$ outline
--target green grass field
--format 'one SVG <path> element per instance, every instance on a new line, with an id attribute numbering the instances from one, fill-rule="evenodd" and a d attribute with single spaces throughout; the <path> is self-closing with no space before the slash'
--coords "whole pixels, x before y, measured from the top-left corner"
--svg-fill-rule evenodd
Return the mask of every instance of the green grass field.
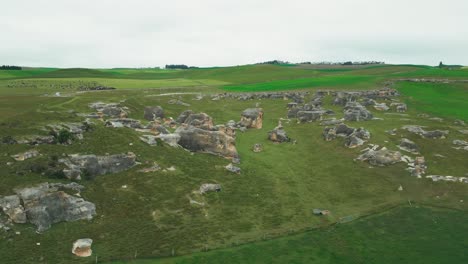
<path id="1" fill-rule="evenodd" d="M 95 258 L 84 259 L 75 257 L 70 253 L 72 241 L 87 236 L 94 240 L 93 248 L 99 263 L 116 261 L 155 258 L 154 262 L 197 263 L 269 263 L 276 259 L 278 263 L 389 263 L 401 262 L 430 263 L 461 263 L 467 258 L 459 252 L 466 246 L 468 186 L 460 183 L 434 182 L 409 176 L 403 163 L 381 168 L 353 160 L 359 153 L 359 149 L 346 149 L 342 138 L 326 143 L 321 136 L 323 128 L 316 123 L 298 124 L 293 120 L 283 123 L 290 137 L 297 140 L 297 144 L 273 144 L 267 140 L 267 134 L 287 112 L 285 99 L 240 101 L 232 99 L 214 101 L 208 96 L 213 93 L 294 90 L 306 90 L 312 93 L 317 89 L 349 90 L 381 88 L 385 81 L 409 76 L 420 77 L 427 73 L 446 78 L 468 79 L 468 70 L 446 70 L 417 66 L 402 66 L 394 65 L 345 69 L 311 69 L 298 66 L 249 65 L 234 67 L 181 70 L 137 69 L 58 69 L 48 69 L 0 72 L 0 136 L 20 137 L 48 133 L 41 128 L 50 123 L 78 122 L 84 119 L 76 113 L 91 113 L 88 104 L 96 101 L 119 102 L 130 109 L 130 118 L 143 120 L 143 107 L 158 105 L 163 107 L 167 116 L 176 117 L 183 111 L 188 109 L 209 114 L 217 125 L 239 119 L 242 111 L 259 103 L 265 112 L 262 129 L 238 132 L 236 142 L 241 159 L 241 175 L 231 174 L 223 168 L 229 160 L 206 154 L 191 154 L 183 149 L 160 145 L 151 147 L 140 141 L 138 132 L 125 128 L 108 128 L 96 119 L 94 130 L 85 134 L 83 140 L 70 145 L 0 145 L 0 195 L 11 195 L 13 188 L 43 182 L 68 181 L 54 179 L 29 171 L 29 166 L 46 161 L 49 156 L 75 153 L 104 155 L 133 151 L 141 164 L 127 171 L 81 181 L 86 187 L 81 196 L 97 205 L 97 215 L 93 220 L 56 224 L 42 235 L 36 234 L 32 225 L 14 225 L 21 235 L 0 232 L 0 256 L 3 263 L 95 263 Z M 408 103 L 407 116 L 390 115 L 368 108 L 381 120 L 347 123 L 354 127 L 364 127 L 372 133 L 371 142 L 394 150 L 401 137 L 409 138 L 419 145 L 428 165 L 428 174 L 463 176 L 468 172 L 466 151 L 452 149 L 451 142 L 455 139 L 468 140 L 452 123 L 455 118 L 467 120 L 467 84 L 436 84 L 397 82 L 395 87 L 404 95 L 400 100 Z M 400 129 L 395 137 L 384 132 L 408 124 L 424 125 L 432 129 L 451 129 L 447 139 L 435 140 L 425 139 Z M 207 207 L 190 205 L 187 195 L 207 181 L 221 183 L 224 191 L 206 195 Z M 7 166 L 11 155 L 35 148 L 44 156 Z M 97 83 L 118 88 L 110 91 L 77 92 L 77 88 L 84 83 Z M 141 173 L 137 171 L 156 161 L 164 168 L 175 166 L 174 172 Z M 313 216 L 312 210 L 317 207 L 331 209 L 332 215 L 322 218 Z M 343 116 L 341 107 L 331 105 L 332 98 L 327 96 L 324 107 L 335 111 L 337 119 Z M 389 208 L 408 204 L 408 200 L 428 207 L 396 209 L 380 215 Z M 376 214 L 344 225 L 333 225 L 343 217 L 358 217 Z M 420 112 L 443 117 L 444 121 L 437 123 L 421 116 Z M 250 150 L 255 143 L 263 143 L 264 151 L 256 154 Z M 168 104 L 170 99 L 179 99 L 191 105 Z M 193 92 L 208 95 L 200 101 L 194 100 Z M 451 248 L 446 245 L 451 241 L 458 241 Z M 449 208 L 442 212 L 432 207 Z M 63 96 L 45 96 L 60 92 Z M 396 191 L 401 183 L 405 191 Z M 162 259 L 174 255 L 184 257 Z M 438 218 L 436 226 L 429 225 Z M 224 250 L 200 252 L 219 248 Z M 164 95 L 184 92 L 189 94 Z M 153 263 L 152 259 L 141 263 Z"/>
<path id="2" fill-rule="evenodd" d="M 420 207 L 400 207 L 383 213 L 344 224 L 340 224 L 329 228 L 313 230 L 296 235 L 239 246 L 227 249 L 198 253 L 188 256 L 155 260 L 141 260 L 128 262 L 141 264 L 172 263 L 182 264 L 201 263 L 332 263 L 422 263 L 464 263 L 468 261 L 468 257 L 465 253 L 468 241 L 465 235 L 468 231 L 468 226 L 464 223 L 468 220 L 466 212 Z"/>

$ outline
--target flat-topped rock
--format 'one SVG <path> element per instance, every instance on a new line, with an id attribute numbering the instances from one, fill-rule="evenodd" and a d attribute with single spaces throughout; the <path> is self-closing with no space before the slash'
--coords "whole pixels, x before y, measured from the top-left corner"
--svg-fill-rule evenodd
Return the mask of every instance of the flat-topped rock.
<path id="1" fill-rule="evenodd" d="M 248 128 L 253 128 L 260 129 L 262 128 L 263 118 L 263 113 L 264 115 L 262 108 L 249 108 L 245 110 L 244 110 L 241 115 L 241 119 L 238 125 Z"/>
<path id="2" fill-rule="evenodd" d="M 83 190 L 83 186 L 76 184 L 69 185 L 60 183 L 56 184 L 43 183 L 36 186 L 18 189 L 14 190 L 16 194 L 0 198 L 0 206 L 4 212 L 8 215 L 13 222 L 18 223 L 24 223 L 28 222 L 36 225 L 38 231 L 41 232 L 50 228 L 52 224 L 64 221 L 74 221 L 86 219 L 89 220 L 96 214 L 95 205 L 79 197 L 68 194 L 61 189 Z"/>
<path id="3" fill-rule="evenodd" d="M 75 179 L 80 180 L 83 173 L 90 177 L 94 177 L 100 175 L 111 173 L 116 173 L 130 168 L 135 165 L 136 155 L 131 152 L 125 154 L 119 154 L 103 156 L 89 155 L 77 155 L 79 154 L 72 155 L 65 159 L 58 160 L 66 166 L 66 167 L 63 171 L 66 177 L 70 179 Z"/>

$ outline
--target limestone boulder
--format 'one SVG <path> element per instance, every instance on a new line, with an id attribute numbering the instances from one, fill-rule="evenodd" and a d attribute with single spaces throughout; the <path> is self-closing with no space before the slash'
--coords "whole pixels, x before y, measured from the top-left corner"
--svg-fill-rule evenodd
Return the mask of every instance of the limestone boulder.
<path id="1" fill-rule="evenodd" d="M 175 133 L 179 135 L 180 139 L 178 140 L 178 144 L 184 148 L 194 152 L 203 152 L 217 155 L 222 156 L 228 158 L 234 158 L 238 156 L 237 150 L 235 144 L 235 138 L 227 134 L 223 130 L 218 131 L 214 131 L 202 129 L 194 126 L 181 126 L 176 129 Z"/>
<path id="2" fill-rule="evenodd" d="M 283 127 L 280 125 L 268 132 L 268 139 L 276 143 L 280 143 L 287 142 L 291 141 Z"/>
<path id="3" fill-rule="evenodd" d="M 92 250 L 91 248 L 93 241 L 94 240 L 87 238 L 83 239 L 79 239 L 74 242 L 72 248 L 72 253 L 77 256 L 82 257 L 88 257 L 92 255 Z"/>
<path id="4" fill-rule="evenodd" d="M 357 160 L 366 161 L 375 166 L 386 166 L 394 164 L 401 161 L 401 157 L 402 157 L 401 153 L 397 151 L 392 151 L 385 148 L 381 148 L 380 150 L 369 149 L 367 150 L 357 158 Z"/>
<path id="5" fill-rule="evenodd" d="M 202 195 L 203 194 L 210 192 L 217 192 L 221 191 L 221 185 L 219 184 L 207 183 L 200 185 L 199 191 Z"/>
<path id="6" fill-rule="evenodd" d="M 14 223 L 30 223 L 36 225 L 38 231 L 41 232 L 50 228 L 52 224 L 64 221 L 75 221 L 85 219 L 91 220 L 96 213 L 94 204 L 83 199 L 66 193 L 64 189 L 78 190 L 82 190 L 84 187 L 75 183 L 70 185 L 58 183 L 56 184 L 43 183 L 36 186 L 18 189 L 14 190 L 16 194 L 0 198 L 0 206 Z"/>
<path id="7" fill-rule="evenodd" d="M 249 108 L 245 110 L 244 110 L 241 115 L 241 120 L 239 121 L 239 125 L 248 128 L 253 128 L 260 129 L 262 128 L 263 118 L 263 109 L 261 108 Z"/>
<path id="8" fill-rule="evenodd" d="M 151 121 L 152 121 L 158 118 L 164 118 L 164 111 L 162 107 L 160 106 L 146 106 L 144 110 L 144 119 Z"/>
<path id="9" fill-rule="evenodd" d="M 66 177 L 70 179 L 81 179 L 81 176 L 84 172 L 87 176 L 94 177 L 100 175 L 111 173 L 116 173 L 130 168 L 135 165 L 136 161 L 136 154 L 130 152 L 126 154 L 119 154 L 102 156 L 90 155 L 81 155 L 75 154 L 65 159 L 60 159 L 59 162 L 63 163 L 66 167 L 63 171 Z"/>

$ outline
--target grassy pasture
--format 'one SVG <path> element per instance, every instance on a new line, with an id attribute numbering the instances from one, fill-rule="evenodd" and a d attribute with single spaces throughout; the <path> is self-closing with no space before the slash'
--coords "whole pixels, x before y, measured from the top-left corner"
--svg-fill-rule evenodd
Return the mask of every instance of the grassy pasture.
<path id="1" fill-rule="evenodd" d="M 249 244 L 222 250 L 218 250 L 179 257 L 154 260 L 140 260 L 130 262 L 139 264 L 174 263 L 180 264 L 203 263 L 312 263 L 422 263 L 464 263 L 468 261 L 468 257 L 465 253 L 465 249 L 468 245 L 468 241 L 465 235 L 468 231 L 468 227 L 465 223 L 468 219 L 464 212 L 422 207 L 411 207 L 407 206 L 394 209 L 386 212 L 349 223 L 307 232 L 276 239 Z"/>
<path id="2" fill-rule="evenodd" d="M 168 116 L 176 117 L 185 110 L 203 111 L 213 117 L 216 124 L 239 119 L 241 111 L 258 103 L 265 111 L 263 129 L 238 132 L 236 143 L 241 159 L 242 174 L 230 174 L 223 167 L 230 161 L 206 154 L 194 154 L 164 145 L 150 147 L 139 140 L 139 133 L 125 128 L 117 129 L 107 128 L 97 120 L 94 131 L 84 134 L 85 139 L 69 146 L 57 145 L 26 146 L 22 145 L 0 145 L 0 195 L 12 194 L 12 188 L 47 181 L 60 181 L 26 170 L 31 164 L 47 162 L 47 156 L 78 153 L 110 154 L 134 151 L 142 164 L 127 171 L 80 182 L 88 188 L 81 195 L 96 204 L 98 216 L 90 222 L 59 223 L 42 235 L 37 235 L 31 225 L 15 225 L 20 234 L 0 233 L 0 254 L 3 263 L 94 263 L 95 259 L 80 259 L 70 255 L 71 244 L 76 238 L 90 237 L 94 240 L 93 249 L 100 261 L 126 260 L 187 254 L 207 249 L 224 248 L 286 235 L 315 228 L 323 228 L 296 237 L 251 244 L 238 248 L 202 253 L 173 260 L 182 263 L 226 262 L 233 257 L 233 263 L 247 261 L 268 262 L 274 258 L 283 263 L 326 260 L 337 262 L 347 260 L 364 263 L 380 263 L 379 252 L 390 259 L 415 260 L 435 248 L 437 243 L 426 237 L 439 237 L 441 242 L 450 241 L 449 235 L 466 235 L 466 226 L 450 225 L 462 222 L 466 214 L 468 197 L 466 184 L 436 182 L 410 177 L 403 164 L 374 169 L 366 163 L 353 161 L 360 149 L 346 149 L 342 138 L 326 143 L 321 136 L 323 128 L 316 123 L 298 124 L 294 121 L 282 123 L 290 137 L 297 140 L 297 144 L 273 144 L 266 139 L 267 132 L 276 126 L 278 119 L 286 116 L 286 100 L 265 100 L 243 101 L 231 100 L 211 101 L 209 96 L 199 101 L 193 100 L 194 95 L 160 95 L 172 92 L 197 92 L 205 94 L 223 91 L 224 84 L 255 83 L 250 86 L 239 85 L 249 91 L 272 86 L 282 90 L 310 87 L 311 93 L 316 88 L 328 87 L 338 89 L 376 88 L 376 82 L 385 80 L 380 73 L 361 75 L 350 72 L 305 78 L 301 73 L 316 74 L 320 71 L 306 69 L 292 73 L 297 68 L 264 65 L 165 72 L 171 78 L 161 79 L 93 78 L 87 77 L 31 78 L 27 81 L 43 82 L 40 88 L 9 88 L 5 86 L 10 80 L 0 81 L 0 137 L 11 135 L 16 137 L 48 133 L 41 128 L 49 123 L 76 122 L 83 120 L 75 113 L 89 113 L 88 104 L 95 101 L 120 102 L 130 109 L 130 117 L 142 120 L 144 106 L 161 105 Z M 347 122 L 354 127 L 364 127 L 372 133 L 371 142 L 394 150 L 402 136 L 418 143 L 428 163 L 428 174 L 462 176 L 468 172 L 466 151 L 451 149 L 451 140 L 468 139 L 452 126 L 453 112 L 444 113 L 449 104 L 430 112 L 416 104 L 422 93 L 406 94 L 429 86 L 407 87 L 405 82 L 396 87 L 402 91 L 409 106 L 408 116 L 390 115 L 370 109 L 380 120 L 365 122 Z M 57 92 L 50 84 L 76 82 L 80 80 L 106 81 L 120 88 L 140 88 L 77 93 L 72 89 L 64 90 L 68 97 L 46 97 L 41 94 Z M 430 209 L 403 208 L 388 214 L 329 229 L 330 225 L 346 216 L 358 217 L 406 203 L 419 203 L 461 210 L 439 213 Z M 397 137 L 384 132 L 407 124 L 427 125 L 430 129 L 451 129 L 448 139 L 428 140 L 399 129 Z M 209 194 L 202 198 L 209 206 L 201 207 L 190 204 L 187 196 L 205 182 L 222 183 L 223 192 Z M 35 147 L 43 156 L 8 166 L 9 156 Z M 149 166 L 154 161 L 164 168 L 175 166 L 175 172 L 140 173 L 139 169 Z M 446 96 L 463 107 L 464 86 L 456 86 Z M 421 111 L 448 117 L 442 122 L 436 122 L 417 116 Z M 327 218 L 313 217 L 312 208 L 329 208 L 333 213 Z M 325 108 L 335 110 L 338 118 L 342 117 L 342 108 L 331 105 L 331 97 L 326 97 Z M 458 253 L 464 242 L 453 248 L 452 261 L 464 260 Z M 188 107 L 167 103 L 176 97 L 192 105 Z M 254 154 L 251 150 L 254 143 L 263 143 L 264 152 Z M 424 228 L 430 219 L 439 219 L 437 228 Z M 127 76 L 141 74 L 133 70 L 117 69 Z M 411 66 L 387 66 L 396 72 Z M 162 70 L 150 70 L 140 75 L 155 74 Z M 390 250 L 403 251 L 401 255 L 390 255 Z M 260 80 L 266 80 L 269 73 L 269 84 L 259 85 Z M 403 249 L 407 246 L 416 249 L 414 253 Z M 400 184 L 405 187 L 403 193 L 396 190 Z M 240 74 L 238 81 L 230 81 L 236 74 Z M 303 87 L 315 81 L 321 85 Z M 291 76 L 301 76 L 296 82 L 292 81 Z M 165 86 L 174 79 L 174 87 Z M 286 78 L 281 81 L 270 81 L 276 78 Z M 195 84 L 204 79 L 204 86 Z M 282 253 L 291 252 L 291 259 Z M 387 67 L 375 67 L 379 72 Z M 185 82 L 193 88 L 182 87 Z M 250 71 L 261 74 L 255 77 Z M 442 253 L 434 259 L 442 259 Z M 446 158 L 435 157 L 438 153 Z M 451 89 L 444 86 L 436 89 Z"/>

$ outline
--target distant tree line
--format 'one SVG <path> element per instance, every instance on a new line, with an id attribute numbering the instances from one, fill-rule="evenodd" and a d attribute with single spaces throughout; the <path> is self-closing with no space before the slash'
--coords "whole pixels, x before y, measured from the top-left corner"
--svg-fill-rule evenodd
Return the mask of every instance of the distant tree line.
<path id="1" fill-rule="evenodd" d="M 280 64 L 288 64 L 290 63 L 286 61 L 276 60 L 270 60 L 272 61 L 268 61 L 257 63 L 258 64 L 271 64 L 275 65 Z"/>
<path id="2" fill-rule="evenodd" d="M 22 67 L 9 65 L 2 65 L 1 67 L 0 65 L 0 70 L 22 70 Z"/>
<path id="3" fill-rule="evenodd" d="M 352 62 L 354 61 L 338 62 L 328 62 L 324 61 L 320 62 L 313 62 L 307 61 L 298 63 L 294 63 L 286 61 L 276 60 L 270 60 L 272 61 L 268 61 L 257 63 L 258 64 L 301 64 L 328 65 L 368 65 L 381 64 L 385 64 L 385 62 L 379 61 L 360 61 Z"/>
<path id="4" fill-rule="evenodd" d="M 317 62 L 313 63 L 309 62 L 303 63 L 301 64 L 308 64 L 325 65 L 370 65 L 381 64 L 385 64 L 385 62 L 381 61 L 354 61 L 356 62 L 350 61 L 347 61 L 343 62 Z"/>
<path id="5" fill-rule="evenodd" d="M 167 64 L 169 65 L 165 65 L 165 69 L 192 69 L 197 68 L 199 67 L 192 66 L 188 66 L 184 64 Z"/>

